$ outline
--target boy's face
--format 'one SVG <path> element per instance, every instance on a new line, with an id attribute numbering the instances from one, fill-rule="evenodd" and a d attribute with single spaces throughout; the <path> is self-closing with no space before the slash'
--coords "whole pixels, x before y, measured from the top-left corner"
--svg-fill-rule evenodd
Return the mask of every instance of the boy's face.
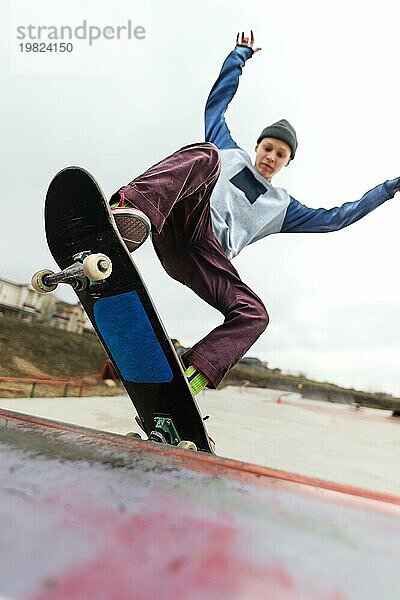
<path id="1" fill-rule="evenodd" d="M 255 149 L 256 153 L 255 162 L 255 167 L 260 174 L 268 181 L 271 181 L 272 177 L 284 166 L 288 166 L 291 159 L 291 151 L 289 145 L 282 141 L 271 137 L 267 137 L 262 139 Z"/>

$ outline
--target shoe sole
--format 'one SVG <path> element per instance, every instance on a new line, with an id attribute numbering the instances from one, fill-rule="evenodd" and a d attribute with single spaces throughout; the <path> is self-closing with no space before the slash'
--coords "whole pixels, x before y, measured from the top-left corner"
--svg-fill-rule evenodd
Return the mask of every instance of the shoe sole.
<path id="1" fill-rule="evenodd" d="M 144 243 L 149 235 L 150 231 L 150 224 L 144 219 L 139 217 L 135 217 L 131 215 L 115 214 L 114 217 L 115 223 L 125 244 L 130 252 L 134 251 Z"/>

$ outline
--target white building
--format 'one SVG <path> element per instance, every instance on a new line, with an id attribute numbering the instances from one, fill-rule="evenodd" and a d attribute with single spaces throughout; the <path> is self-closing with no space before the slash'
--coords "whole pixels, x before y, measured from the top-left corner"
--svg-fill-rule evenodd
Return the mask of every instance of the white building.
<path id="1" fill-rule="evenodd" d="M 84 330 L 91 330 L 92 328 L 79 302 L 75 304 L 62 301 L 52 294 L 40 294 L 33 289 L 30 285 L 16 283 L 0 277 L 0 316 L 13 316 L 27 321 L 38 320 L 50 326 L 82 334 Z"/>

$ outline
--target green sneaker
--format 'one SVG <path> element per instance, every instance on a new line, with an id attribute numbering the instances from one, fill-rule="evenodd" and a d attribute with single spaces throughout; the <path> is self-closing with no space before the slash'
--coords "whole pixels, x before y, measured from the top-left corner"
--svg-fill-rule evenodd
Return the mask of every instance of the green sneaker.
<path id="1" fill-rule="evenodd" d="M 202 391 L 206 387 L 209 382 L 205 376 L 197 370 L 194 366 L 191 365 L 186 369 L 185 373 L 191 388 L 193 395 L 196 395 Z"/>

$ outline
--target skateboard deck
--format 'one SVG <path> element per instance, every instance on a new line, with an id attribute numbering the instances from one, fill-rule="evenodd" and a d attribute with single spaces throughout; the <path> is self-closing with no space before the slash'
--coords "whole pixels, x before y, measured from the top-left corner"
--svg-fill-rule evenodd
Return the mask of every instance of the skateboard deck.
<path id="1" fill-rule="evenodd" d="M 148 437 L 157 441 L 157 432 L 161 434 L 159 440 L 176 445 L 184 439 L 194 443 L 200 451 L 213 452 L 200 411 L 192 394 L 181 364 L 138 270 L 115 226 L 108 204 L 94 178 L 86 171 L 77 167 L 69 167 L 59 172 L 50 183 L 45 202 L 45 225 L 47 241 L 50 252 L 61 270 L 67 270 L 72 264 L 81 269 L 79 276 L 72 274 L 69 282 L 64 278 L 59 281 L 73 283 L 77 295 L 135 407 Z M 82 265 L 100 254 L 102 261 L 98 262 L 104 274 L 96 277 L 86 270 L 82 276 Z"/>

